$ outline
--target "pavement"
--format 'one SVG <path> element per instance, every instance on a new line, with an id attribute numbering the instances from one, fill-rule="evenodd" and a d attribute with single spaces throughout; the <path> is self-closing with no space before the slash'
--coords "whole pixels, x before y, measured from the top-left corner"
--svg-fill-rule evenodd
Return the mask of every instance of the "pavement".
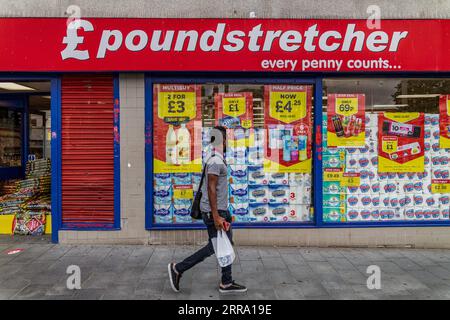
<path id="1" fill-rule="evenodd" d="M 51 244 L 49 237 L 18 237 L 0 236 L 0 299 L 166 299 L 231 299 L 242 300 L 291 299 L 450 299 L 450 250 L 423 249 L 357 248 L 237 247 L 237 257 L 233 267 L 233 277 L 250 288 L 246 294 L 222 295 L 217 291 L 220 275 L 214 255 L 184 274 L 181 280 L 181 293 L 173 293 L 167 275 L 167 262 L 178 261 L 195 251 L 199 247 L 189 246 L 59 245 Z M 69 265 L 78 265 L 81 271 L 81 290 L 67 290 L 66 282 L 69 276 L 66 272 Z M 379 266 L 381 273 L 381 289 L 367 289 L 367 268 L 372 265 Z M 19 253 L 8 255 L 9 250 L 24 249 Z"/>

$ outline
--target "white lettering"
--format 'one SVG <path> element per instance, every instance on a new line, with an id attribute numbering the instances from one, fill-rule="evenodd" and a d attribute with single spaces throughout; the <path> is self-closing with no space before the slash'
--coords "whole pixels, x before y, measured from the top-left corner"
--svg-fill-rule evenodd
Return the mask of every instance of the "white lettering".
<path id="1" fill-rule="evenodd" d="M 166 31 L 163 43 L 161 45 L 160 43 L 162 32 L 161 30 L 155 30 L 153 33 L 151 42 L 150 47 L 152 51 L 170 51 L 171 46 L 174 35 L 175 32 L 171 30 Z"/>
<path id="2" fill-rule="evenodd" d="M 304 35 L 305 37 L 304 49 L 307 51 L 312 52 L 310 51 L 315 51 L 316 46 L 313 43 L 314 39 L 318 36 L 319 32 L 317 30 L 317 24 L 314 25 L 308 28 Z"/>
<path id="3" fill-rule="evenodd" d="M 341 39 L 342 37 L 340 33 L 336 31 L 326 31 L 320 36 L 319 41 L 319 46 L 321 50 L 329 52 L 330 51 L 336 51 L 339 47 L 339 43 L 334 43 L 329 45 L 327 44 L 327 40 L 332 37 L 336 39 Z"/>
<path id="4" fill-rule="evenodd" d="M 198 38 L 198 32 L 196 31 L 190 30 L 192 31 L 179 31 L 176 42 L 175 46 L 174 51 L 182 51 L 183 49 L 186 38 L 189 38 L 188 46 L 187 47 L 187 51 L 195 51 L 196 45 Z"/>
<path id="5" fill-rule="evenodd" d="M 279 41 L 280 45 L 280 47 L 282 50 L 290 52 L 298 50 L 300 47 L 299 43 L 300 44 L 302 40 L 302 38 L 301 34 L 297 31 L 285 31 L 281 36 Z"/>
<path id="6" fill-rule="evenodd" d="M 226 40 L 230 43 L 226 45 L 225 44 L 224 49 L 227 51 L 233 52 L 241 50 L 244 46 L 244 42 L 241 38 L 245 36 L 245 33 L 242 31 L 236 30 L 228 33 Z"/>
<path id="7" fill-rule="evenodd" d="M 220 50 L 220 46 L 225 28 L 225 24 L 223 23 L 218 23 L 216 31 L 209 30 L 203 33 L 203 34 L 200 39 L 200 48 L 204 51 L 218 51 Z M 213 38 L 213 41 L 211 45 L 208 44 L 208 42 L 211 37 Z"/>
<path id="8" fill-rule="evenodd" d="M 144 31 L 140 30 L 133 30 L 126 36 L 125 43 L 126 48 L 130 50 L 131 51 L 139 51 L 145 48 L 148 42 L 148 37 L 146 33 Z M 139 39 L 138 43 L 134 45 L 134 39 L 137 37 Z"/>
<path id="9" fill-rule="evenodd" d="M 122 33 L 118 30 L 104 30 L 102 34 L 102 35 L 99 47 L 97 54 L 97 58 L 104 58 L 106 53 L 106 50 L 111 51 L 117 51 L 120 47 L 122 43 L 123 38 Z M 110 44 L 110 38 L 113 37 L 113 42 L 114 43 Z"/>
<path id="10" fill-rule="evenodd" d="M 269 30 L 266 35 L 263 47 L 263 51 L 271 51 L 271 49 L 273 41 L 281 35 L 282 31 L 275 31 Z"/>
<path id="11" fill-rule="evenodd" d="M 256 26 L 249 32 L 249 37 L 250 39 L 248 47 L 250 51 L 256 52 L 254 51 L 259 51 L 260 47 L 257 43 L 258 42 L 258 38 L 262 36 L 263 35 L 263 31 L 261 31 L 261 24 L 260 24 Z"/>
<path id="12" fill-rule="evenodd" d="M 77 46 L 84 43 L 84 37 L 78 35 L 77 30 L 82 29 L 87 32 L 93 31 L 94 30 L 93 26 L 88 20 L 73 20 L 67 27 L 66 31 L 66 35 L 63 39 L 62 43 L 66 44 L 65 50 L 61 51 L 61 56 L 63 60 L 67 59 L 72 58 L 80 60 L 85 60 L 89 59 L 89 54 L 88 50 L 77 50 Z"/>
<path id="13" fill-rule="evenodd" d="M 398 32 L 397 31 L 393 33 L 393 34 L 389 51 L 393 52 L 398 50 L 398 47 L 400 40 L 406 38 L 408 34 L 408 31 Z"/>
<path id="14" fill-rule="evenodd" d="M 388 36 L 385 32 L 381 31 L 375 31 L 370 34 L 367 39 L 367 48 L 372 51 L 375 52 L 379 52 L 385 50 L 389 41 Z"/>
<path id="15" fill-rule="evenodd" d="M 353 51 L 362 51 L 365 35 L 363 31 L 356 31 L 355 33 L 355 24 L 349 24 L 346 31 L 342 48 L 342 51 L 350 51 L 350 47 L 353 39 L 356 38 L 356 43 L 354 47 Z"/>

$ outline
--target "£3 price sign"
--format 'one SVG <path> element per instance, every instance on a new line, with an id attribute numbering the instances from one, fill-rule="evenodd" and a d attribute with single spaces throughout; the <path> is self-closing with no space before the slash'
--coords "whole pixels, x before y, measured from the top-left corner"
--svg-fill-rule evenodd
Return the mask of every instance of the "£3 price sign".
<path id="1" fill-rule="evenodd" d="M 196 93 L 194 90 L 190 91 L 160 91 L 158 94 L 158 117 L 162 119 L 168 123 L 175 123 L 186 122 L 196 117 L 197 101 Z"/>

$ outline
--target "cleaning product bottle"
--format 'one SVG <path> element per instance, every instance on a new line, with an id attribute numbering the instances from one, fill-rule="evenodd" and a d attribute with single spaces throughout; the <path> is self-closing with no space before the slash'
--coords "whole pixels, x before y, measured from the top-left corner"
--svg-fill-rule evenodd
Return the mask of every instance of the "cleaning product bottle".
<path id="1" fill-rule="evenodd" d="M 177 138 L 176 143 L 177 141 L 177 163 L 180 164 L 187 164 L 191 162 L 191 136 L 188 129 L 186 128 L 186 124 L 181 124 L 181 128 L 177 130 L 177 135 L 176 133 Z"/>
<path id="2" fill-rule="evenodd" d="M 166 163 L 169 164 L 177 164 L 177 139 L 176 134 L 174 130 L 173 125 L 169 125 L 169 127 L 166 134 Z"/>
<path id="3" fill-rule="evenodd" d="M 307 158 L 307 135 L 306 135 L 303 134 L 298 137 L 299 141 L 298 143 L 299 149 L 299 160 L 301 161 L 305 161 Z"/>

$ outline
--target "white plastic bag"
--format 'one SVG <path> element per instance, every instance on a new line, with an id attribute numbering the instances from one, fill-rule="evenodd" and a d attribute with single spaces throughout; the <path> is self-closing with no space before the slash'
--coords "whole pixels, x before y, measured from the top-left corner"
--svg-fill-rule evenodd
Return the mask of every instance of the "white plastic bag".
<path id="1" fill-rule="evenodd" d="M 219 230 L 217 233 L 217 238 L 211 239 L 213 244 L 218 262 L 220 267 L 225 267 L 232 264 L 235 259 L 235 253 L 233 248 L 231 244 L 225 231 Z"/>

